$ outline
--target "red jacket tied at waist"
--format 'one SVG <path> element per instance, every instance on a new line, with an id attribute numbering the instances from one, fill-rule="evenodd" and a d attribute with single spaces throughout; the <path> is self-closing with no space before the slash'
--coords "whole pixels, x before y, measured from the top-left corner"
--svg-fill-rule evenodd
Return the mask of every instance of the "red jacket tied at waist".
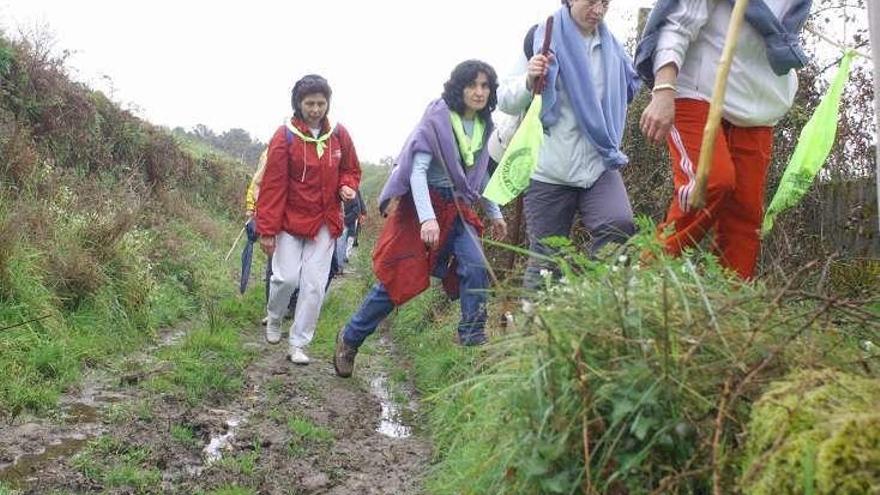
<path id="1" fill-rule="evenodd" d="M 298 237 L 314 238 L 323 224 L 327 225 L 332 236 L 338 237 L 344 228 L 339 190 L 343 185 L 358 190 L 361 173 L 358 159 L 350 136 L 345 128 L 338 124 L 326 143 L 322 156 L 318 157 L 316 144 L 307 142 L 295 135 L 288 141 L 288 130 L 281 125 L 269 142 L 267 162 L 257 201 L 257 231 L 262 235 L 271 236 L 283 231 Z M 308 127 L 302 120 L 294 118 L 291 123 L 305 135 L 311 135 Z M 329 124 L 326 118 L 323 123 L 322 134 L 330 131 Z"/>
<path id="2" fill-rule="evenodd" d="M 444 272 L 443 287 L 450 296 L 457 297 L 458 281 L 454 265 L 445 270 L 436 268 L 439 251 L 448 241 L 458 214 L 454 201 L 444 199 L 431 190 L 431 201 L 440 230 L 439 242 L 430 250 L 421 239 L 421 227 L 412 197 L 410 192 L 397 199 L 397 204 L 391 210 L 385 223 L 373 253 L 373 269 L 378 280 L 385 286 L 390 298 L 395 305 L 401 305 L 427 289 L 430 284 L 430 276 L 433 271 Z M 478 236 L 482 234 L 483 226 L 479 218 L 472 208 L 459 201 L 460 206 L 466 222 L 475 227 Z"/>

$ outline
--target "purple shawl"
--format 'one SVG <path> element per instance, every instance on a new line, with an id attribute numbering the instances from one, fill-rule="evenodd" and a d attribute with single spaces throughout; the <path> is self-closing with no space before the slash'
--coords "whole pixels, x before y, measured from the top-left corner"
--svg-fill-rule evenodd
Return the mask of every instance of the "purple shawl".
<path id="1" fill-rule="evenodd" d="M 493 129 L 492 119 L 487 122 L 483 138 L 483 145 L 473 166 L 467 168 L 467 174 L 461 162 L 457 144 L 454 137 L 449 114 L 449 108 L 442 97 L 429 104 L 420 122 L 407 139 L 384 186 L 379 198 L 380 211 L 383 215 L 390 200 L 407 194 L 410 190 L 410 178 L 412 174 L 414 157 L 417 152 L 423 152 L 431 154 L 434 160 L 445 164 L 452 180 L 456 195 L 472 205 L 480 198 L 489 160 L 487 140 Z"/>

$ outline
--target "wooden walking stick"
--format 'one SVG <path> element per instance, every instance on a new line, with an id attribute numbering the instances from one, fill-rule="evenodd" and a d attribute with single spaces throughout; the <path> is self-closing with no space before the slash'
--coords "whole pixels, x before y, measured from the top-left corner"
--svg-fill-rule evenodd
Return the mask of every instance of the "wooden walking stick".
<path id="1" fill-rule="evenodd" d="M 706 199 L 706 188 L 712 165 L 712 160 L 715 144 L 715 139 L 721 120 L 727 84 L 728 75 L 738 40 L 738 36 L 744 19 L 749 0 L 736 0 L 731 16 L 724 47 L 718 69 L 706 124 L 703 135 L 694 191 L 690 201 L 689 209 L 701 209 L 705 207 Z"/>
<path id="2" fill-rule="evenodd" d="M 546 19 L 544 36 L 541 53 L 545 57 L 549 55 L 554 23 L 554 16 L 550 16 Z M 543 73 L 537 80 L 533 89 L 533 96 L 543 92 L 546 82 L 546 78 Z"/>
<path id="3" fill-rule="evenodd" d="M 224 258 L 224 262 L 228 261 L 228 260 L 236 246 L 244 234 L 246 230 L 247 225 L 245 225 L 241 230 Z"/>
<path id="4" fill-rule="evenodd" d="M 523 239 L 524 222 L 523 218 L 524 212 L 524 205 L 523 194 L 516 199 L 514 216 L 511 225 L 511 241 L 514 246 L 518 246 L 522 243 Z M 540 53 L 545 57 L 550 54 L 550 47 L 554 23 L 554 16 L 549 16 L 546 20 L 543 44 Z M 546 77 L 543 73 L 535 82 L 532 92 L 532 96 L 542 94 L 546 84 Z M 508 266 L 508 271 L 512 272 L 516 259 L 516 253 L 511 251 Z"/>

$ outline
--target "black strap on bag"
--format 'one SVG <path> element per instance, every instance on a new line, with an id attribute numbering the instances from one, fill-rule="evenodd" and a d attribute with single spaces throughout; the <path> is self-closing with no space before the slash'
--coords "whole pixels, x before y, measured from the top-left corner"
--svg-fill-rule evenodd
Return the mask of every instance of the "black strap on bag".
<path id="1" fill-rule="evenodd" d="M 529 60 L 533 57 L 534 53 L 534 38 L 537 27 L 538 29 L 538 24 L 535 24 L 528 30 L 523 42 L 523 50 L 527 60 Z"/>

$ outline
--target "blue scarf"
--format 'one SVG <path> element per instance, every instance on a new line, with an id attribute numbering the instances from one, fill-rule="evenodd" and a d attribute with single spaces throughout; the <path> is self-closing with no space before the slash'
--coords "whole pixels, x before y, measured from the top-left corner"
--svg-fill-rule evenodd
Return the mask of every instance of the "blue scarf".
<path id="1" fill-rule="evenodd" d="M 766 45 L 768 62 L 775 73 L 780 76 L 788 74 L 790 70 L 803 68 L 809 61 L 800 44 L 799 33 L 809 14 L 812 0 L 796 0 L 782 16 L 781 20 L 777 18 L 763 0 L 750 0 L 745 15 L 747 21 L 763 38 Z M 635 54 L 635 66 L 642 79 L 652 87 L 654 83 L 653 61 L 661 30 L 669 16 L 679 5 L 680 0 L 658 0 L 652 9 L 645 26 Z M 727 0 L 732 4 L 736 0 Z"/>
<path id="2" fill-rule="evenodd" d="M 589 62 L 582 35 L 567 8 L 563 6 L 554 15 L 554 28 L 552 34 L 551 47 L 555 55 L 555 62 L 550 66 L 543 95 L 543 104 L 541 119 L 545 129 L 551 127 L 559 121 L 560 113 L 556 82 L 560 76 L 565 83 L 565 88 L 581 129 L 600 154 L 607 169 L 617 169 L 628 163 L 628 158 L 620 149 L 626 118 L 627 105 L 641 86 L 630 59 L 623 48 L 606 27 L 604 22 L 599 24 L 597 31 L 600 38 L 605 80 L 605 90 L 601 100 L 594 90 Z M 544 24 L 535 32 L 534 45 L 535 53 L 539 53 L 543 43 L 545 28 Z"/>

